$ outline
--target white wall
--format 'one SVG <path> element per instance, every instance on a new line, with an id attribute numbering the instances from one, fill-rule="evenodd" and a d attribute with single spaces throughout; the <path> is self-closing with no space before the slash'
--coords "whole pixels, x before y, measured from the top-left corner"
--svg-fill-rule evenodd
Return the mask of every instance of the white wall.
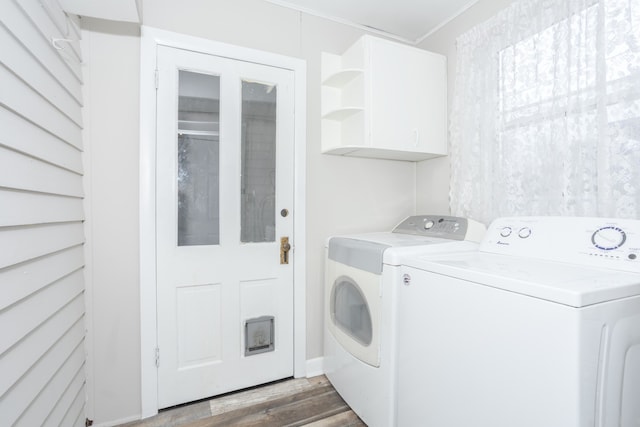
<path id="1" fill-rule="evenodd" d="M 414 197 L 415 185 L 415 164 L 410 162 L 352 158 L 320 154 L 320 52 L 341 53 L 363 33 L 357 29 L 305 14 L 301 15 L 301 57 L 307 61 L 307 144 L 307 261 L 307 359 L 322 356 L 323 322 L 323 309 L 324 245 L 327 238 L 335 234 L 369 231 L 389 230 L 406 216 L 415 213 Z"/>
<path id="2" fill-rule="evenodd" d="M 83 19 L 83 36 L 86 40 L 86 92 L 88 162 L 89 208 L 87 223 L 91 248 L 89 260 L 90 326 L 90 411 L 97 425 L 136 418 L 140 412 L 140 372 L 138 246 L 138 191 L 139 38 L 125 27 L 103 21 Z M 415 164 L 406 162 L 338 157 L 320 154 L 320 51 L 340 53 L 364 33 L 357 29 L 283 8 L 261 0 L 187 0 L 179 2 L 164 0 L 146 0 L 143 4 L 143 24 L 158 28 L 305 59 L 307 63 L 307 274 L 307 360 L 323 355 L 323 248 L 327 236 L 339 233 L 389 229 L 403 218 L 415 212 Z"/>
<path id="3" fill-rule="evenodd" d="M 464 12 L 424 40 L 418 47 L 445 55 L 447 59 L 448 73 L 448 103 L 450 112 L 455 80 L 456 58 L 456 46 L 455 41 L 458 36 L 480 23 L 488 19 L 500 10 L 508 6 L 514 0 L 480 0 Z M 418 163 L 416 173 L 416 205 L 418 213 L 436 213 L 449 214 L 449 192 L 450 160 L 448 156 Z"/>
<path id="4" fill-rule="evenodd" d="M 82 18 L 85 81 L 84 96 L 85 187 L 87 195 L 85 205 L 87 217 L 85 227 L 87 238 L 86 246 L 88 387 L 88 416 L 98 424 L 108 421 L 124 421 L 138 418 L 140 411 L 140 356 L 139 241 L 139 191 L 139 67 L 140 57 L 138 26 Z"/>

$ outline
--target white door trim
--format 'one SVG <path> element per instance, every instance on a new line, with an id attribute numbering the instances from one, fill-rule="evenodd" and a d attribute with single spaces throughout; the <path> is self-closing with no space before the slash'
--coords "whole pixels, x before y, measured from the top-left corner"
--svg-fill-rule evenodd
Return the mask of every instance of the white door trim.
<path id="1" fill-rule="evenodd" d="M 306 308 L 305 285 L 306 264 L 305 207 L 306 135 L 306 64 L 303 60 L 166 31 L 142 25 L 141 33 L 140 97 L 140 289 L 141 341 L 141 417 L 145 418 L 158 413 L 156 351 L 157 344 L 156 297 L 156 137 L 156 94 L 155 77 L 157 49 L 158 45 L 180 48 L 234 59 L 268 65 L 293 71 L 295 83 L 294 204 L 294 248 L 295 252 L 294 277 L 294 377 L 304 377 L 306 373 Z"/>

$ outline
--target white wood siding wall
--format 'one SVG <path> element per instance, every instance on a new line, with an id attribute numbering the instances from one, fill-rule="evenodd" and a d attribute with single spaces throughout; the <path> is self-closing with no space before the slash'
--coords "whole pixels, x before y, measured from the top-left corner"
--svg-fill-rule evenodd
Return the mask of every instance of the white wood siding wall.
<path id="1" fill-rule="evenodd" d="M 78 23 L 64 14 L 56 0 L 0 0 L 0 425 L 82 426 L 85 422 L 85 385 L 83 243 L 83 210 L 81 118 L 82 98 L 81 60 Z M 58 42 L 62 50 L 53 47 L 52 38 L 71 40 Z"/>

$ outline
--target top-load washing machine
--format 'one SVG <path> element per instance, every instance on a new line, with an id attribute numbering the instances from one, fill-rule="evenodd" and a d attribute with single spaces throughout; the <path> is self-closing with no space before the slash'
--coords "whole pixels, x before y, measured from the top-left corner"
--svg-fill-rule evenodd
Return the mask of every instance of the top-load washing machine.
<path id="1" fill-rule="evenodd" d="M 602 218 L 529 217 L 496 219 L 488 230 L 478 252 L 404 258 L 401 271 L 407 283 L 399 288 L 398 305 L 402 307 L 397 319 L 397 380 L 398 392 L 397 425 L 406 427 L 421 426 L 454 427 L 480 426 L 503 427 L 640 427 L 640 221 Z M 418 337 L 412 332 L 418 327 L 423 331 Z"/>
<path id="2" fill-rule="evenodd" d="M 483 224 L 463 218 L 442 216 L 420 215 L 407 218 L 390 232 L 371 233 L 333 237 L 329 239 L 326 250 L 325 281 L 325 373 L 334 387 L 359 417 L 371 427 L 393 425 L 395 416 L 394 356 L 395 338 L 394 331 L 397 311 L 401 309 L 395 302 L 396 289 L 401 281 L 399 270 L 401 257 L 416 254 L 475 251 L 486 230 Z M 416 329 L 416 338 L 422 332 Z"/>

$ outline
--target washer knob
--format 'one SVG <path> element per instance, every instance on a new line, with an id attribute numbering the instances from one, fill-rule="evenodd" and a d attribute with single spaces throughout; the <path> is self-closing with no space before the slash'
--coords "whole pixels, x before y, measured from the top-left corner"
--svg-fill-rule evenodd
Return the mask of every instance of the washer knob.
<path id="1" fill-rule="evenodd" d="M 512 231 L 511 227 L 505 227 L 500 231 L 500 235 L 503 237 L 507 237 L 511 235 Z"/>
<path id="2" fill-rule="evenodd" d="M 519 230 L 518 235 L 519 237 L 524 239 L 529 237 L 530 236 L 532 232 L 530 228 L 526 227 L 524 227 Z"/>
<path id="3" fill-rule="evenodd" d="M 424 228 L 425 229 L 427 230 L 430 229 L 434 226 L 434 222 L 430 220 L 426 222 L 425 221 Z"/>
<path id="4" fill-rule="evenodd" d="M 591 239 L 594 246 L 599 249 L 604 250 L 613 250 L 622 246 L 626 240 L 626 233 L 621 229 L 615 226 L 606 226 L 600 228 L 593 233 Z"/>

